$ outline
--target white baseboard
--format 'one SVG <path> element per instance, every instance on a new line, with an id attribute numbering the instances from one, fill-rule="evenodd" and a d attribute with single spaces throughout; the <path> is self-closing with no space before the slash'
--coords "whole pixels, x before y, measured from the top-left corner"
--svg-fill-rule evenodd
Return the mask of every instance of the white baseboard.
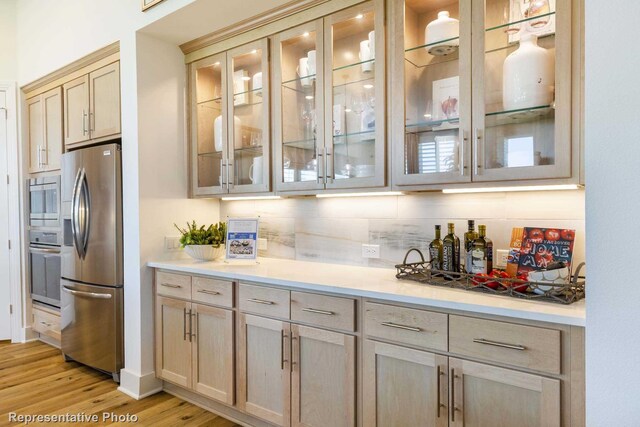
<path id="1" fill-rule="evenodd" d="M 126 369 L 122 369 L 120 373 L 120 385 L 118 388 L 119 391 L 137 400 L 139 400 L 162 391 L 162 381 L 156 378 L 154 372 L 146 374 L 141 376 Z"/>

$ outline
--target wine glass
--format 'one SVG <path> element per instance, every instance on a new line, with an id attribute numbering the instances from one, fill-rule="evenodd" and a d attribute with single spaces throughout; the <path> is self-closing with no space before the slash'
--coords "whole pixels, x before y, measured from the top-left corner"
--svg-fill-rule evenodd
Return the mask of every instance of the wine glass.
<path id="1" fill-rule="evenodd" d="M 367 102 L 363 93 L 361 92 L 356 92 L 351 95 L 350 103 L 351 111 L 358 116 L 360 124 L 362 121 L 362 115 L 366 107 Z"/>
<path id="2" fill-rule="evenodd" d="M 548 0 L 531 0 L 528 7 L 524 14 L 528 18 L 536 18 L 529 21 L 529 25 L 533 28 L 541 28 L 545 26 L 549 21 L 550 6 Z"/>
<path id="3" fill-rule="evenodd" d="M 522 5 L 520 0 L 510 1 L 505 3 L 503 7 L 503 23 L 515 23 L 505 27 L 504 32 L 510 35 L 516 34 L 521 30 L 521 26 L 519 22 L 523 19 Z"/>

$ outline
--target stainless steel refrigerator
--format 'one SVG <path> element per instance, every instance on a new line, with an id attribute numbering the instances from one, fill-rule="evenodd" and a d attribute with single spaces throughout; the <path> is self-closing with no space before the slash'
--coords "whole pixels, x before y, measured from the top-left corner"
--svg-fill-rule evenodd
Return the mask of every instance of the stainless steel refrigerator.
<path id="1" fill-rule="evenodd" d="M 124 354 L 123 343 L 123 261 L 122 218 L 121 152 L 119 144 L 108 144 L 71 151 L 62 155 L 62 202 L 64 242 L 62 249 L 61 279 L 62 351 L 66 360 L 73 360 L 113 375 L 114 380 L 119 382 L 119 373 L 123 365 Z"/>

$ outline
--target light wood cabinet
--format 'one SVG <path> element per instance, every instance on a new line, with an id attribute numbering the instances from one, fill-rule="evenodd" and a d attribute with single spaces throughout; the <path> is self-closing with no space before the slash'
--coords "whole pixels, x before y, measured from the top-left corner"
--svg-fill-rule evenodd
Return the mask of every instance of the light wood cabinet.
<path id="1" fill-rule="evenodd" d="M 29 173 L 35 173 L 56 170 L 60 170 L 60 165 L 62 150 L 62 89 L 58 87 L 27 100 L 29 163 Z"/>
<path id="2" fill-rule="evenodd" d="M 453 358 L 449 358 L 451 390 L 450 415 L 451 427 L 474 426 L 553 427 L 561 426 L 560 380 L 496 367 L 484 364 Z"/>
<path id="3" fill-rule="evenodd" d="M 120 81 L 119 67 L 120 63 L 117 61 L 70 81 L 63 85 L 64 99 L 64 141 L 65 147 L 75 147 L 93 141 L 99 141 L 117 137 L 121 132 Z"/>
<path id="4" fill-rule="evenodd" d="M 234 401 L 234 364 L 233 311 L 156 295 L 156 375 L 164 380 L 197 392 L 209 398 L 232 405 Z"/>
<path id="5" fill-rule="evenodd" d="M 345 427 L 355 426 L 356 421 L 355 414 L 356 408 L 355 399 L 356 377 L 356 337 L 345 334 L 297 325 L 291 325 L 292 355 L 291 393 L 292 401 L 291 426 L 296 427 L 322 427 L 326 426 Z"/>
<path id="6" fill-rule="evenodd" d="M 288 323 L 280 321 L 242 313 L 240 317 L 238 368 L 238 405 L 240 409 L 247 413 L 270 422 L 279 426 L 290 426 L 291 372 L 291 342 L 290 337 L 291 329 Z"/>
<path id="7" fill-rule="evenodd" d="M 370 340 L 364 342 L 363 375 L 363 406 L 364 425 L 368 427 L 380 427 L 425 426 L 444 427 L 448 426 L 448 377 L 447 373 L 448 361 L 447 357 L 428 352 Z"/>

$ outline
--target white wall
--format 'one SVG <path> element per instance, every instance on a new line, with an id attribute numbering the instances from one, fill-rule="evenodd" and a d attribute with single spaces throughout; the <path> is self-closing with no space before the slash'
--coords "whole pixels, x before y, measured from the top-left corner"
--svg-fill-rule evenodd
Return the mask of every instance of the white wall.
<path id="1" fill-rule="evenodd" d="M 16 4 L 17 0 L 0 0 L 0 80 L 16 81 L 17 76 L 16 35 Z"/>
<path id="2" fill-rule="evenodd" d="M 624 0 L 586 0 L 586 124 L 585 128 L 587 184 L 586 188 L 587 258 L 589 266 L 586 339 L 587 353 L 587 420 L 589 426 L 640 426 L 640 366 L 636 363 L 640 349 L 640 286 L 634 276 L 639 264 L 634 241 L 640 233 L 640 168 L 637 164 L 640 160 L 640 84 L 638 78 L 640 67 L 640 51 L 636 43 L 640 37 L 640 3 Z"/>

